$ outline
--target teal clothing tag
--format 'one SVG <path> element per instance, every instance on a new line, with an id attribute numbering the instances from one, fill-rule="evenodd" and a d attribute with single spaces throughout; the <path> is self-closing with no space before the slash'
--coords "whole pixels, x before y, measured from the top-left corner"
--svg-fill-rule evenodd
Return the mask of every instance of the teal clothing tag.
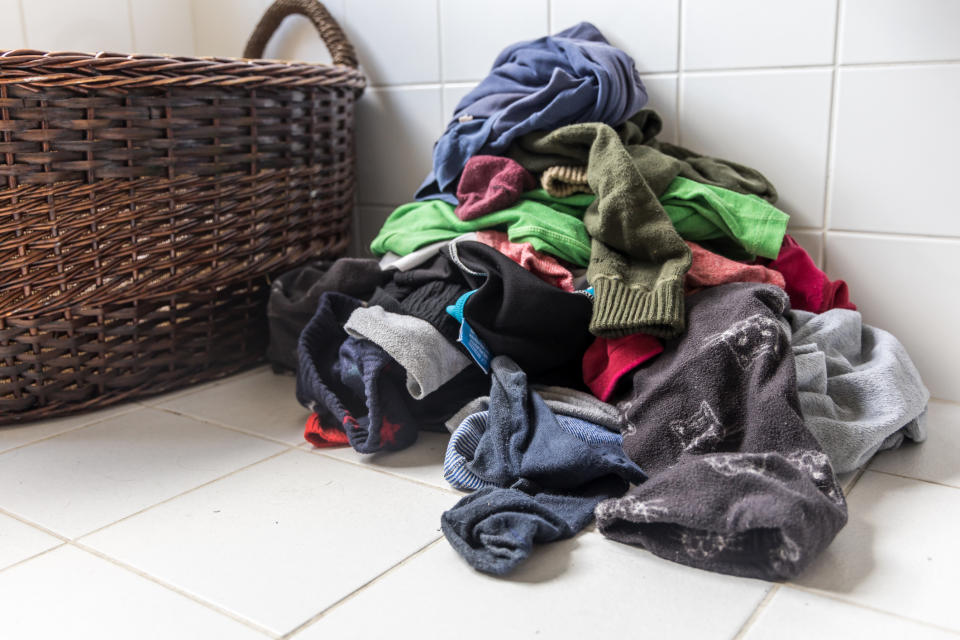
<path id="1" fill-rule="evenodd" d="M 485 373 L 489 373 L 489 368 L 491 357 L 490 351 L 488 347 L 475 333 L 468 323 L 465 320 L 461 325 L 458 341 L 464 345 L 470 355 Z"/>

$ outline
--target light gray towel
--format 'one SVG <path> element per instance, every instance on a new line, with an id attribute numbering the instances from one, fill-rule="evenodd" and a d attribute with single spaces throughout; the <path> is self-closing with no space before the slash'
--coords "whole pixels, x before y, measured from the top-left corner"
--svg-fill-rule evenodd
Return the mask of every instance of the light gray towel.
<path id="1" fill-rule="evenodd" d="M 389 312 L 378 306 L 356 308 L 343 327 L 350 336 L 369 340 L 382 348 L 407 371 L 407 389 L 414 398 L 420 399 L 430 394 L 470 365 L 470 359 L 440 333 L 433 325 L 417 317 Z"/>
<path id="2" fill-rule="evenodd" d="M 918 442 L 925 440 L 925 419 L 929 394 L 904 347 L 890 333 L 862 323 L 860 312 L 842 309 L 832 309 L 820 315 L 798 310 L 786 314 L 793 332 L 792 339 L 800 403 L 805 423 L 827 454 L 836 473 L 844 473 L 862 466 L 878 451 L 899 446 L 906 437 Z"/>
<path id="3" fill-rule="evenodd" d="M 598 425 L 615 432 L 621 432 L 625 425 L 624 418 L 616 406 L 603 402 L 590 394 L 570 388 L 544 385 L 532 385 L 532 389 L 538 392 L 548 406 L 555 414 L 575 418 Z M 448 430 L 453 433 L 469 415 L 489 410 L 489 396 L 483 396 L 470 401 L 445 423 Z"/>

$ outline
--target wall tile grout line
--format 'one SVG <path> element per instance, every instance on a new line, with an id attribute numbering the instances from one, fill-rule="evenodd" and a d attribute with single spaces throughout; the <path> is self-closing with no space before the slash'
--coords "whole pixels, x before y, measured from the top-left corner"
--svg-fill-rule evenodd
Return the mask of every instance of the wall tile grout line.
<path id="1" fill-rule="evenodd" d="M 833 592 L 804 586 L 791 582 L 783 584 L 788 588 L 818 596 L 853 607 L 870 611 L 942 631 L 955 635 L 960 636 L 960 630 L 942 626 L 919 619 L 907 616 L 888 610 L 845 599 Z"/>
<path id="2" fill-rule="evenodd" d="M 155 584 L 190 600 L 214 612 L 231 619 L 271 638 L 279 639 L 281 635 L 250 620 L 217 605 L 148 573 L 82 543 L 72 541 L 69 545 L 150 581 Z"/>
<path id="3" fill-rule="evenodd" d="M 136 40 L 136 32 L 134 26 L 133 9 L 132 0 L 126 0 L 128 26 L 130 33 L 130 40 L 132 49 L 131 53 L 140 53 Z"/>
<path id="4" fill-rule="evenodd" d="M 284 634 L 280 640 L 285 640 L 294 636 L 312 625 L 336 608 L 352 599 L 357 595 L 381 579 L 402 567 L 442 541 L 445 537 L 441 535 L 412 553 L 375 576 L 365 583 L 316 614 L 294 629 Z"/>
<path id="5" fill-rule="evenodd" d="M 779 590 L 782 585 L 779 583 L 772 583 L 771 587 L 748 617 L 731 640 L 741 640 L 753 625 Z"/>
<path id="6" fill-rule="evenodd" d="M 25 13 L 24 0 L 18 0 L 17 4 L 19 12 L 19 16 L 21 35 L 24 48 L 29 48 L 29 44 L 27 40 L 26 18 Z"/>
<path id="7" fill-rule="evenodd" d="M 678 145 L 683 146 L 683 130 L 681 120 L 681 115 L 683 106 L 684 88 L 684 67 L 685 57 L 683 53 L 683 35 L 684 13 L 685 9 L 683 0 L 678 0 L 677 7 L 677 42 L 676 65 L 675 114 L 674 113 L 676 136 Z"/>
<path id="8" fill-rule="evenodd" d="M 834 173 L 836 151 L 837 125 L 837 118 L 839 107 L 839 73 L 838 64 L 842 33 L 842 4 L 844 0 L 837 0 L 835 11 L 833 54 L 828 122 L 828 133 L 825 166 L 823 206 L 821 213 L 821 222 L 824 229 L 818 251 L 818 259 L 822 269 L 826 272 L 827 266 L 827 232 L 830 227 L 832 215 L 832 199 L 834 184 Z"/>
<path id="9" fill-rule="evenodd" d="M 828 70 L 833 68 L 834 64 L 799 64 L 796 65 L 750 66 L 738 67 L 708 68 L 686 68 L 685 72 L 693 75 L 704 76 L 715 74 L 739 74 L 776 73 L 780 72 Z M 878 63 L 835 63 L 839 69 L 896 69 L 905 67 L 924 66 L 939 66 L 960 64 L 960 59 L 945 59 L 939 60 L 910 61 Z"/>
<path id="10" fill-rule="evenodd" d="M 953 242 L 960 241 L 960 236 L 948 235 L 944 234 L 940 235 L 926 234 L 914 234 L 899 232 L 853 230 L 834 228 L 829 229 L 830 234 L 837 234 L 853 236 L 878 237 L 890 239 L 911 241 L 916 240 L 931 240 Z"/>

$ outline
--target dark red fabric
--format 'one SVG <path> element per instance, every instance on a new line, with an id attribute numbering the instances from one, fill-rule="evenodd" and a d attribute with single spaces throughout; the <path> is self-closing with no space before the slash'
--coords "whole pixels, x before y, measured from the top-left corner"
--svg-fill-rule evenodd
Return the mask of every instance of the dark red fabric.
<path id="1" fill-rule="evenodd" d="M 348 445 L 349 441 L 344 429 L 336 425 L 323 425 L 317 413 L 312 413 L 306 422 L 304 435 L 305 439 L 316 447 L 321 447 L 323 448 Z"/>
<path id="2" fill-rule="evenodd" d="M 584 381 L 597 398 L 606 402 L 610 398 L 620 378 L 628 374 L 639 365 L 662 352 L 664 348 L 657 338 L 644 333 L 636 333 L 622 337 L 611 339 L 599 337 L 589 346 L 583 357 L 583 371 Z"/>
<path id="3" fill-rule="evenodd" d="M 807 252 L 790 235 L 785 235 L 777 260 L 759 260 L 760 263 L 778 271 L 783 275 L 786 283 L 785 289 L 789 296 L 792 308 L 817 313 L 822 313 L 834 308 L 856 310 L 857 306 L 850 301 L 847 284 L 842 280 L 830 281 L 826 274 L 817 267 Z"/>
<path id="4" fill-rule="evenodd" d="M 457 198 L 459 203 L 454 212 L 460 220 L 469 220 L 504 209 L 517 202 L 523 192 L 535 188 L 536 184 L 533 175 L 515 161 L 507 157 L 478 155 L 470 158 L 464 168 L 457 190 Z"/>

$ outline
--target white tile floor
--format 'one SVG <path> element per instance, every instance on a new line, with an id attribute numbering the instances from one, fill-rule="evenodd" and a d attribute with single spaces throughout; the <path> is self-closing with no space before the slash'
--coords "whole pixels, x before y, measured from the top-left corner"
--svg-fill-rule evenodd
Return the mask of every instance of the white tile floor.
<path id="1" fill-rule="evenodd" d="M 960 405 L 938 402 L 931 404 L 928 443 L 879 455 L 865 471 L 842 478 L 849 497 L 850 522 L 819 561 L 794 583 L 777 584 L 712 574 L 666 562 L 640 549 L 614 543 L 590 529 L 571 540 L 543 547 L 510 579 L 494 579 L 467 568 L 441 536 L 438 516 L 461 495 L 446 487 L 440 472 L 446 436 L 426 433 L 414 448 L 396 454 L 363 457 L 347 449 L 316 451 L 300 439 L 306 414 L 293 399 L 294 380 L 260 369 L 216 383 L 98 413 L 29 425 L 0 428 L 0 638 L 22 640 L 36 638 L 372 638 L 376 637 L 543 638 L 661 637 L 666 638 L 947 638 L 960 636 L 956 575 L 960 559 Z"/>

